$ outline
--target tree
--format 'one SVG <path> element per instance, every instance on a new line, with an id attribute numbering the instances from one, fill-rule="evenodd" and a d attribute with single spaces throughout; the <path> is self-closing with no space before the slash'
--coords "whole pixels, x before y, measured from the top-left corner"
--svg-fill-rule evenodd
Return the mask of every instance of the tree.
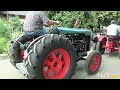
<path id="1" fill-rule="evenodd" d="M 0 53 L 2 53 L 7 52 L 10 40 L 11 40 L 11 34 L 10 36 L 11 29 L 7 22 L 3 19 L 0 18 Z"/>
<path id="2" fill-rule="evenodd" d="M 75 22 L 79 15 L 80 17 L 80 21 L 78 26 L 81 28 L 87 28 L 92 30 L 94 28 L 100 28 L 100 26 L 107 26 L 109 25 L 111 20 L 113 20 L 113 19 L 118 21 L 120 25 L 120 20 L 119 15 L 120 17 L 120 11 L 49 11 L 48 13 L 48 17 L 52 19 L 61 21 L 60 25 L 64 27 L 74 27 Z"/>
<path id="3" fill-rule="evenodd" d="M 18 16 L 11 18 L 10 22 L 9 23 L 12 28 L 13 28 L 13 32 L 19 31 L 20 33 L 21 29 L 22 31 L 23 25 L 20 20 Z"/>

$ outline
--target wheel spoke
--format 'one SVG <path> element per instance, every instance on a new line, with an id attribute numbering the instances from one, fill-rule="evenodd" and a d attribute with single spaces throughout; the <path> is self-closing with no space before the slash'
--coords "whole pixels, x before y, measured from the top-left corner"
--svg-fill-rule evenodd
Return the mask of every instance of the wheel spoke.
<path id="1" fill-rule="evenodd" d="M 63 49 L 59 48 L 58 49 L 54 49 L 54 50 L 50 52 L 44 61 L 43 66 L 43 73 L 45 78 L 48 79 L 62 79 L 66 74 L 69 68 L 70 64 L 70 57 L 67 51 Z"/>
<path id="2" fill-rule="evenodd" d="M 96 66 L 99 62 L 100 61 L 98 56 L 95 56 L 94 58 L 94 62 L 96 62 Z"/>
<path id="3" fill-rule="evenodd" d="M 61 60 L 62 60 L 62 55 L 63 57 L 62 53 L 60 53 L 58 59 Z"/>
<path id="4" fill-rule="evenodd" d="M 53 64 L 53 63 L 48 60 L 47 61 L 46 60 L 44 64 L 51 67 Z"/>
<path id="5" fill-rule="evenodd" d="M 53 59 L 56 60 L 56 56 L 54 52 L 52 53 L 51 54 Z"/>
<path id="6" fill-rule="evenodd" d="M 90 70 L 93 70 L 95 66 L 96 65 L 91 64 L 90 68 L 92 69 Z"/>
<path id="7" fill-rule="evenodd" d="M 54 67 L 53 72 L 54 73 L 53 76 L 54 77 L 58 75 L 59 75 L 60 71 L 61 71 L 61 67 L 59 65 L 58 67 Z"/>
<path id="8" fill-rule="evenodd" d="M 62 61 L 58 61 L 58 64 L 55 68 L 54 66 L 54 70 L 60 70 L 62 67 Z"/>
<path id="9" fill-rule="evenodd" d="M 52 72 L 54 72 L 54 75 L 52 76 L 58 75 L 60 71 L 61 70 L 56 69 Z"/>
<path id="10" fill-rule="evenodd" d="M 53 69 L 49 69 L 46 71 L 44 71 L 44 76 L 48 78 L 48 79 L 52 77 L 54 74 L 54 73 Z"/>
<path id="11" fill-rule="evenodd" d="M 100 61 L 99 56 L 97 55 L 92 59 L 91 63 L 90 68 L 93 72 L 94 71 L 98 68 Z"/>

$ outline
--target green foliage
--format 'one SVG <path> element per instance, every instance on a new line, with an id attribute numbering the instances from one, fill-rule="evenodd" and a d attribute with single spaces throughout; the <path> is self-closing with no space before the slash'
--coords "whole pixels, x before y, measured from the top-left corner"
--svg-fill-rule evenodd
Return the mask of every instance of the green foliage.
<path id="1" fill-rule="evenodd" d="M 48 15 L 48 17 L 52 19 L 54 20 L 58 20 L 61 21 L 60 26 L 73 28 L 76 20 L 77 20 L 78 16 L 80 16 L 80 20 L 79 27 L 85 28 L 83 27 L 90 28 L 90 26 L 96 27 L 98 24 L 97 22 L 99 21 L 96 19 L 96 14 L 93 12 L 85 11 L 87 12 L 81 11 L 60 11 L 56 13 L 57 12 L 52 11 L 48 13 L 51 13 L 49 14 Z M 52 15 L 52 18 L 51 17 Z M 50 15 L 50 17 L 49 16 Z"/>
<path id="2" fill-rule="evenodd" d="M 8 52 L 8 48 L 10 44 L 10 42 L 15 36 L 19 34 L 22 28 L 22 25 L 20 20 L 19 17 L 15 17 L 11 18 L 11 20 L 9 22 L 2 18 L 0 18 L 0 54 L 3 53 L 7 53 Z"/>
<path id="3" fill-rule="evenodd" d="M 7 53 L 9 42 L 11 39 L 11 34 L 10 36 L 11 28 L 10 27 L 5 20 L 0 18 L 0 53 Z"/>
<path id="4" fill-rule="evenodd" d="M 60 21 L 60 26 L 66 27 L 73 28 L 76 21 L 79 16 L 80 16 L 80 20 L 78 29 L 79 28 L 87 28 L 91 30 L 93 30 L 93 28 L 97 28 L 94 30 L 98 30 L 100 27 L 101 26 L 107 26 L 109 25 L 111 20 L 117 20 L 119 25 L 120 25 L 120 11 L 46 11 L 47 16 L 51 19 Z M 10 40 L 20 33 L 23 27 L 23 25 L 20 20 L 19 17 L 14 17 L 9 21 L 11 22 L 7 22 L 6 20 L 0 18 L 0 53 L 6 53 L 9 45 L 10 44 Z"/>
<path id="5" fill-rule="evenodd" d="M 23 25 L 20 20 L 19 17 L 16 16 L 16 17 L 11 18 L 10 22 L 9 23 L 13 30 L 13 32 L 20 31 L 22 30 L 23 26 Z"/>
<path id="6" fill-rule="evenodd" d="M 101 26 L 107 26 L 109 25 L 111 20 L 113 20 L 113 19 L 118 21 L 118 24 L 120 24 L 120 20 L 119 15 L 120 17 L 120 11 L 48 11 L 47 14 L 50 19 L 57 20 L 61 21 L 60 26 L 67 27 L 74 27 L 74 24 L 76 20 L 78 17 L 79 15 L 80 17 L 79 29 L 80 27 L 83 28 L 87 28 L 92 30 L 94 28 L 99 28 Z"/>
<path id="7" fill-rule="evenodd" d="M 59 11 L 46 11 L 46 15 L 51 19 L 55 14 L 61 12 Z"/>

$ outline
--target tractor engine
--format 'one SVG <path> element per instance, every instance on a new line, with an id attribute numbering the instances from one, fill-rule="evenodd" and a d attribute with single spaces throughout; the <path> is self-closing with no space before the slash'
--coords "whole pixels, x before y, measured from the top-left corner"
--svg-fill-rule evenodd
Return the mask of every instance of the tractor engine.
<path id="1" fill-rule="evenodd" d="M 57 27 L 58 28 L 54 29 L 53 34 L 60 34 L 65 35 L 68 39 L 69 37 L 69 39 L 72 43 L 76 49 L 76 52 L 79 53 L 81 54 L 79 55 L 86 53 L 86 51 L 90 51 L 91 46 L 90 48 L 91 42 L 92 34 L 91 30 L 86 29 L 82 28 L 71 28 Z"/>
<path id="2" fill-rule="evenodd" d="M 85 36 L 87 35 L 81 34 L 70 34 L 66 35 L 67 39 L 68 37 L 69 39 L 72 43 L 76 49 L 76 51 L 79 57 L 79 54 L 82 55 L 80 54 L 86 55 L 86 53 L 84 54 L 84 52 L 89 51 L 90 47 L 89 49 L 90 43 L 90 37 Z"/>

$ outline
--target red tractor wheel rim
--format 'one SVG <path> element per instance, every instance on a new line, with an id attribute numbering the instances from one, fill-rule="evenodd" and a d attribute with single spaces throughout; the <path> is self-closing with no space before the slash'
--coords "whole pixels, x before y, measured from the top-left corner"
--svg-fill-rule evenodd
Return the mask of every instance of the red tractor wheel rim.
<path id="1" fill-rule="evenodd" d="M 43 74 L 45 79 L 61 79 L 65 76 L 68 71 L 70 64 L 70 57 L 67 51 L 63 49 L 59 48 L 60 49 L 55 49 L 50 52 L 44 61 L 42 69 Z"/>
<path id="2" fill-rule="evenodd" d="M 90 70 L 93 72 L 97 70 L 100 64 L 100 59 L 99 55 L 95 55 L 92 59 L 90 63 Z"/>
<path id="3" fill-rule="evenodd" d="M 20 48 L 20 56 L 21 60 L 24 60 L 24 50 L 23 52 Z"/>
<path id="4" fill-rule="evenodd" d="M 24 57 L 25 55 L 25 51 L 22 51 L 22 49 L 20 49 L 20 57 L 22 61 L 26 59 Z M 32 40 L 27 41 L 30 42 L 32 42 Z"/>

